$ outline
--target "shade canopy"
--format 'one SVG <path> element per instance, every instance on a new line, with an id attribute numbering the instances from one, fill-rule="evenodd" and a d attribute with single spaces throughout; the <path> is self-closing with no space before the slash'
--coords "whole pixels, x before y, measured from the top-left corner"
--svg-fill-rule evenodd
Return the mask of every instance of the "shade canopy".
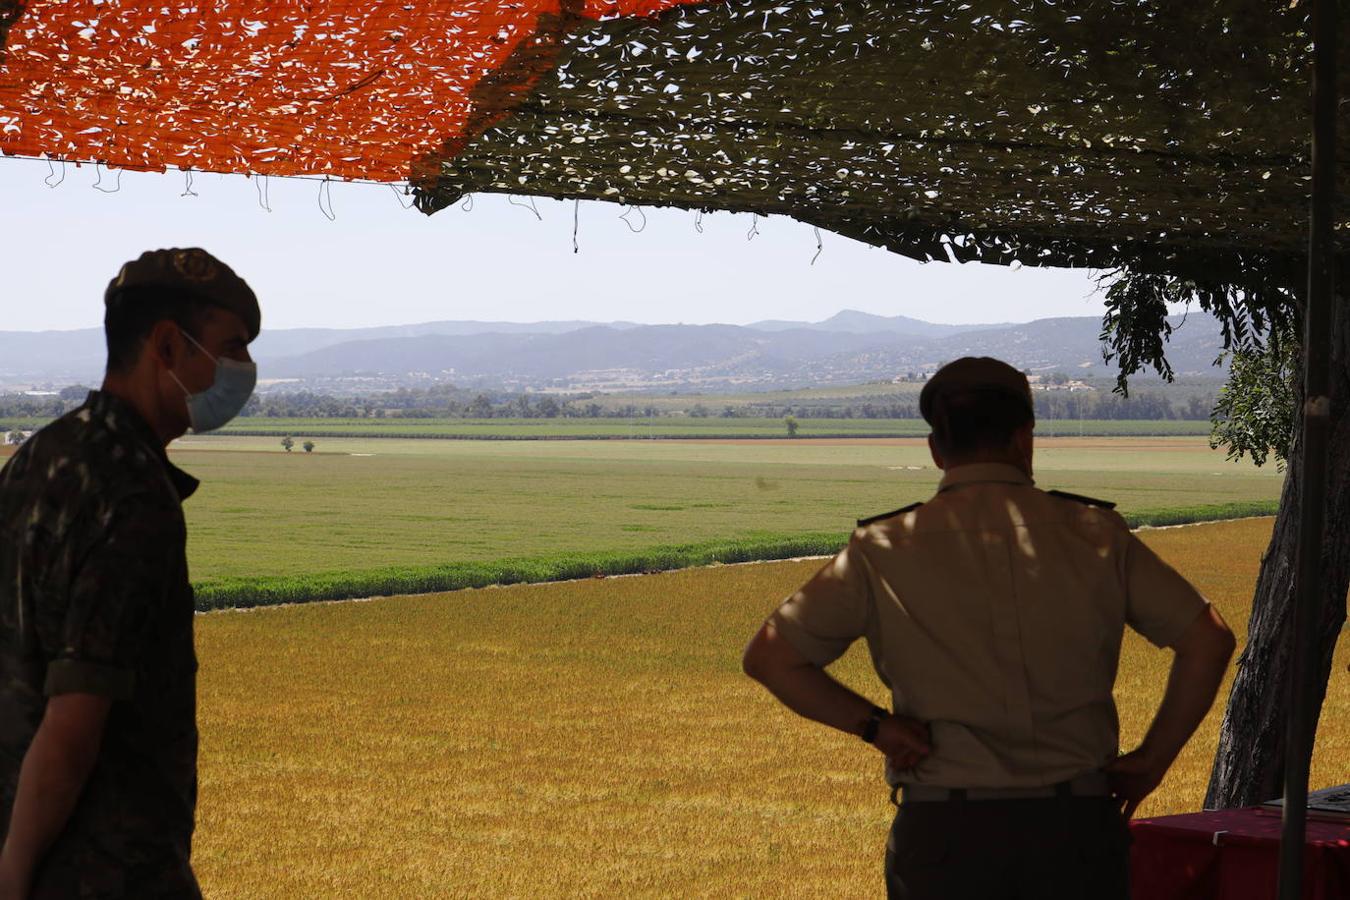
<path id="1" fill-rule="evenodd" d="M 1309 4 L 1248 0 L 1191 3 L 974 0 L 968 2 L 592 0 L 428 3 L 346 2 L 211 3 L 0 0 L 0 151 L 134 167 L 410 181 L 424 213 L 482 191 L 785 215 L 920 259 L 1109 266 L 1124 262 L 1159 271 L 1205 274 L 1236 267 L 1300 271 L 1308 234 L 1310 103 Z M 1350 240 L 1344 203 L 1335 231 L 1342 250 Z M 1350 195 L 1350 165 L 1340 164 L 1341 197 Z"/>
<path id="2" fill-rule="evenodd" d="M 208 171 L 404 181 L 416 160 L 449 154 L 490 123 L 494 113 L 551 67 L 566 32 L 600 17 L 651 15 L 681 0 L 579 0 L 561 9 L 557 0 L 424 2 L 189 0 L 0 0 L 0 150 L 8 154 L 39 155 L 159 171 L 168 166 Z"/>

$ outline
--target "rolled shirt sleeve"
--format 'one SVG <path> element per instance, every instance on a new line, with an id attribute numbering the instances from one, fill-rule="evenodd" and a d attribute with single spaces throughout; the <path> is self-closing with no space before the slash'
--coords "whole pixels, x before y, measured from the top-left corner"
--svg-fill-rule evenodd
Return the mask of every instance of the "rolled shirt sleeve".
<path id="1" fill-rule="evenodd" d="M 869 576 L 871 570 L 856 531 L 848 545 L 822 568 L 770 616 L 770 620 L 791 645 L 814 665 L 824 667 L 841 656 L 855 640 L 865 635 L 872 612 L 872 592 Z"/>
<path id="2" fill-rule="evenodd" d="M 71 693 L 91 693 L 117 700 L 130 699 L 135 688 L 135 674 L 152 618 L 162 606 L 176 558 L 180 558 L 185 534 L 180 511 L 145 498 L 132 498 L 119 503 L 73 568 L 55 657 L 48 663 L 44 691 L 49 696 Z"/>
<path id="3" fill-rule="evenodd" d="M 1172 646 L 1199 614 L 1210 603 L 1185 579 L 1132 533 L 1128 539 L 1126 558 L 1126 624 L 1159 648 Z"/>

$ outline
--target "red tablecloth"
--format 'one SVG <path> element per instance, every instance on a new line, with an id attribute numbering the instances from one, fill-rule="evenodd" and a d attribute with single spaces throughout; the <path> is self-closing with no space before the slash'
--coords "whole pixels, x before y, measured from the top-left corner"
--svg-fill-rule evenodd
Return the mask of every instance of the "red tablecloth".
<path id="1" fill-rule="evenodd" d="M 1247 808 L 1137 820 L 1131 824 L 1133 843 L 1131 854 L 1133 900 L 1273 900 L 1278 894 L 1278 868 L 1281 821 L 1280 813 L 1256 808 Z M 1308 819 L 1304 890 L 1304 900 L 1350 900 L 1350 823 Z"/>

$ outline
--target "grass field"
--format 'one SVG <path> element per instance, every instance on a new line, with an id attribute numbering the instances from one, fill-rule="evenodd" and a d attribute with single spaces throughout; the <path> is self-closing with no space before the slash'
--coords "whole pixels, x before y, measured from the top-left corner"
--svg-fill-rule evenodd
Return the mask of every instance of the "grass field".
<path id="1" fill-rule="evenodd" d="M 356 897 L 876 897 L 890 809 L 876 753 L 855 740 L 793 718 L 739 673 L 739 650 L 764 616 L 819 565 L 808 561 L 689 570 L 661 575 L 491 589 L 443 595 L 208 614 L 199 618 L 201 787 L 195 860 L 207 897 L 219 898 Z M 1145 532 L 1145 539 L 1213 599 L 1241 637 L 1260 555 L 1269 537 L 1269 519 Z M 1117 690 L 1125 747 L 1139 740 L 1161 692 L 1169 655 L 1128 637 Z M 1314 787 L 1350 781 L 1350 646 L 1338 650 L 1312 775 Z M 1143 814 L 1197 809 L 1207 777 L 1219 718 L 1216 710 Z M 843 679 L 880 698 L 864 654 L 857 647 L 836 666 Z"/>
<path id="2" fill-rule="evenodd" d="M 663 416 L 654 418 L 456 419 L 349 419 L 327 418 L 291 419 L 257 417 L 237 419 L 220 433 L 224 435 L 245 436 L 305 437 L 482 439 L 486 440 L 784 438 L 787 429 L 782 418 L 764 418 Z M 1043 420 L 1036 425 L 1039 435 L 1078 436 L 1207 436 L 1210 432 L 1210 422 L 1198 420 Z M 928 434 L 928 426 L 920 419 L 820 419 L 799 417 L 799 439 L 853 437 L 920 437 Z"/>
<path id="3" fill-rule="evenodd" d="M 809 409 L 813 403 L 842 404 L 915 402 L 924 385 L 921 381 L 876 381 L 863 384 L 830 385 L 804 389 L 739 393 L 677 394 L 650 392 L 599 394 L 592 399 L 607 409 L 621 409 L 632 406 L 642 409 L 649 405 L 663 411 L 684 411 L 699 403 L 715 415 L 727 405 L 738 407 L 772 403 Z M 1130 380 L 1131 396 L 1139 394 L 1163 394 L 1175 405 L 1183 405 L 1192 395 L 1210 399 L 1224 382 L 1221 371 L 1214 370 L 1220 377 L 1182 377 L 1170 383 L 1150 376 L 1137 376 Z M 1115 378 L 1089 377 L 1084 379 L 1098 392 L 1108 393 L 1115 388 Z"/>
<path id="4" fill-rule="evenodd" d="M 939 477 L 921 440 L 697 442 L 323 440 L 313 455 L 283 452 L 276 442 L 265 438 L 202 438 L 180 440 L 172 450 L 175 461 L 202 479 L 202 488 L 187 504 L 190 563 L 204 599 L 225 602 L 275 586 L 288 590 L 287 599 L 345 594 L 325 590 L 356 578 L 388 579 L 398 594 L 438 583 L 415 580 L 436 567 L 513 560 L 530 562 L 570 560 L 589 554 L 636 554 L 656 548 L 713 542 L 783 546 L 811 534 L 827 541 L 844 539 L 858 517 L 886 511 L 931 496 Z M 1229 503 L 1273 503 L 1283 481 L 1276 469 L 1230 463 L 1198 438 L 1073 439 L 1043 439 L 1035 457 L 1039 484 L 1117 501 L 1125 514 L 1186 510 Z"/>

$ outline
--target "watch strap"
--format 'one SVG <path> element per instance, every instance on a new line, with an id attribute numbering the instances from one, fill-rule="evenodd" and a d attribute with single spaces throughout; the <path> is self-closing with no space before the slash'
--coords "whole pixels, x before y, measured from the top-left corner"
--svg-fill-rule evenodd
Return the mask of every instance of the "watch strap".
<path id="1" fill-rule="evenodd" d="M 873 744 L 877 736 L 881 722 L 885 717 L 889 715 L 889 712 L 880 706 L 874 706 L 864 724 L 862 732 L 860 736 L 863 741 L 869 744 Z"/>

